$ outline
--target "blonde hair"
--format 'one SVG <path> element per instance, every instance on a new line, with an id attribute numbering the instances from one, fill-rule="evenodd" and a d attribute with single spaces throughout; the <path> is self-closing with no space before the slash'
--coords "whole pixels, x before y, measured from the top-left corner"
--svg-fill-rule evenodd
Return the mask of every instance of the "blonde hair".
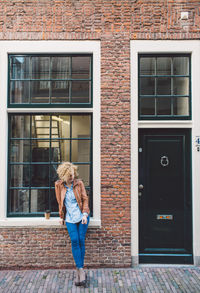
<path id="1" fill-rule="evenodd" d="M 78 174 L 77 169 L 79 168 L 70 162 L 63 162 L 63 163 L 59 165 L 57 169 L 57 173 L 60 179 L 64 181 L 66 181 L 66 177 L 69 178 L 72 172 L 73 169 L 74 173 L 74 176 L 75 178 L 78 177 Z"/>

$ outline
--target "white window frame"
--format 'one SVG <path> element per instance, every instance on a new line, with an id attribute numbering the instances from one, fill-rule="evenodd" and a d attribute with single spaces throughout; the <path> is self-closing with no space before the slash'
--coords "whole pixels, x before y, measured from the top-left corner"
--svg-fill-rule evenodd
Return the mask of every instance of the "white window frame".
<path id="1" fill-rule="evenodd" d="M 139 262 L 139 222 L 138 189 L 138 128 L 190 128 L 192 132 L 192 198 L 193 246 L 193 256 L 195 265 L 200 265 L 200 231 L 199 227 L 200 219 L 200 182 L 199 178 L 200 170 L 200 152 L 197 151 L 195 140 L 196 140 L 196 136 L 200 136 L 200 85 L 200 41 L 196 40 L 154 40 L 136 40 L 130 42 L 131 64 L 131 246 L 132 264 L 136 266 Z M 191 88 L 192 110 L 192 120 L 174 120 L 158 121 L 138 120 L 138 55 L 141 53 L 149 53 L 153 54 L 166 53 L 191 53 Z"/>
<path id="2" fill-rule="evenodd" d="M 1 168 L 0 185 L 0 226 L 45 226 L 43 227 L 59 226 L 59 218 L 52 217 L 48 221 L 43 217 L 19 217 L 11 218 L 7 217 L 7 176 L 8 154 L 8 113 L 50 113 L 54 112 L 59 113 L 93 113 L 93 217 L 91 217 L 89 226 L 94 227 L 101 227 L 101 222 L 100 211 L 101 206 L 100 195 L 100 173 L 101 175 L 100 165 L 100 93 L 100 41 L 0 41 L 0 126 L 0 135 L 1 139 L 0 146 L 0 164 Z M 10 108 L 7 107 L 8 83 L 8 54 L 20 54 L 18 53 L 31 54 L 37 53 L 40 54 L 45 53 L 49 54 L 70 53 L 87 53 L 93 55 L 93 108 Z"/>

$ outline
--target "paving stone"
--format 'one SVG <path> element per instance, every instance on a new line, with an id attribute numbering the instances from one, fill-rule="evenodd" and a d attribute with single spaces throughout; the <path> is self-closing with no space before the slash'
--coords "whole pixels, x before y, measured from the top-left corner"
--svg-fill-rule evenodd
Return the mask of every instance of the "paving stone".
<path id="1" fill-rule="evenodd" d="M 87 270 L 87 283 L 86 288 L 74 286 L 75 270 L 38 270 L 10 271 L 0 271 L 0 293 L 15 293 L 13 292 L 20 293 L 60 293 L 62 292 L 75 293 L 130 293 L 134 292 L 141 293 L 200 293 L 200 267 L 194 266 L 152 266 L 139 265 L 138 267 L 123 269 L 93 269 Z"/>

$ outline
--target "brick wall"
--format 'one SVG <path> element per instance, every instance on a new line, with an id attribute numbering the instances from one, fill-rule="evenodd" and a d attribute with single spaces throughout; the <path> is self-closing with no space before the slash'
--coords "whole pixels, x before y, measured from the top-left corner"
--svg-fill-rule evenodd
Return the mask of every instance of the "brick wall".
<path id="1" fill-rule="evenodd" d="M 61 1 L 45 0 L 13 1 L 1 1 L 0 10 L 0 40 L 101 40 L 101 189 L 101 209 L 102 229 L 89 228 L 86 241 L 86 265 L 91 267 L 100 266 L 125 267 L 131 265 L 130 182 L 130 39 L 200 39 L 200 1 L 194 0 L 159 0 L 140 1 L 128 0 L 84 0 L 67 0 Z M 0 268 L 17 267 L 73 267 L 73 260 L 71 254 L 70 242 L 66 229 L 60 228 L 0 228 Z M 189 20 L 180 20 L 180 11 L 189 11 Z"/>

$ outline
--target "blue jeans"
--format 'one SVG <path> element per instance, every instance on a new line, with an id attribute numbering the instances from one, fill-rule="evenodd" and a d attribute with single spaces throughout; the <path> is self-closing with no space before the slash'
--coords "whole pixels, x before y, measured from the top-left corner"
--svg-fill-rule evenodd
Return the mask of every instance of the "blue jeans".
<path id="1" fill-rule="evenodd" d="M 88 215 L 87 220 L 87 224 L 82 224 L 81 222 L 77 223 L 70 223 L 66 222 L 66 226 L 70 237 L 71 239 L 71 244 L 73 257 L 77 268 L 83 268 L 84 264 L 85 248 L 85 237 L 87 230 L 90 218 Z"/>

